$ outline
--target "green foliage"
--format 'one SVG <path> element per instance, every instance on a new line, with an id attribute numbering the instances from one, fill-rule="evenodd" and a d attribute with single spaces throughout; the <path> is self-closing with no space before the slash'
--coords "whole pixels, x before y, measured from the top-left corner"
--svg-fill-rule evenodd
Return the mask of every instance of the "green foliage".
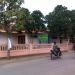
<path id="1" fill-rule="evenodd" d="M 17 31 L 21 31 L 25 29 L 24 26 L 25 28 L 26 22 L 25 23 L 26 19 L 28 22 L 30 15 L 30 13 L 28 9 L 22 8 L 21 8 L 17 14 L 17 15 L 16 28 Z"/>
<path id="2" fill-rule="evenodd" d="M 16 27 L 16 31 L 22 31 L 24 29 L 24 25 L 23 27 L 22 23 L 18 22 L 20 23 L 17 23 L 15 27 Z"/>
<path id="3" fill-rule="evenodd" d="M 32 16 L 34 21 L 33 26 L 34 27 L 33 30 L 37 32 L 40 31 L 45 31 L 46 29 L 45 25 L 44 24 L 44 17 L 42 13 L 40 12 L 42 11 L 37 10 L 33 11 L 34 12 L 30 15 Z"/>
<path id="4" fill-rule="evenodd" d="M 70 13 L 71 23 L 71 27 L 70 28 L 72 32 L 72 35 L 75 36 L 75 10 L 72 10 Z"/>
<path id="5" fill-rule="evenodd" d="M 49 30 L 51 35 L 56 37 L 56 36 L 60 37 L 61 36 L 66 36 L 64 37 L 69 36 L 75 36 L 75 10 L 69 11 L 71 10 L 67 10 L 67 7 L 61 5 L 57 5 L 54 10 L 54 11 L 50 13 L 44 18 L 44 17 L 41 11 L 37 10 L 34 11 L 30 14 L 29 10 L 25 8 L 20 7 L 21 5 L 24 1 L 25 0 L 0 0 L 0 28 L 2 28 L 3 27 L 6 31 L 11 33 L 12 30 L 20 31 L 24 30 L 29 33 L 35 33 L 35 34 L 40 31 L 45 31 L 48 27 L 48 31 Z M 48 25 L 46 29 L 46 26 L 45 25 L 46 21 Z"/>
<path id="6" fill-rule="evenodd" d="M 30 15 L 29 13 L 25 18 L 25 23 L 24 28 L 25 26 L 25 31 L 29 33 L 33 33 L 37 34 L 36 33 L 40 31 L 44 31 L 46 29 L 44 23 L 43 18 L 44 20 L 44 17 L 42 13 L 40 12 L 42 11 L 37 10 L 33 11 Z M 34 34 L 33 34 L 33 35 L 34 35 Z"/>
<path id="7" fill-rule="evenodd" d="M 70 25 L 69 14 L 69 10 L 68 12 L 67 7 L 61 5 L 57 5 L 59 6 L 56 6 L 53 12 L 49 13 L 50 14 L 46 16 L 46 20 L 48 24 L 48 29 L 49 29 L 52 36 L 56 37 L 59 36 L 57 37 L 62 36 L 67 36 L 68 32 L 68 26 Z"/>
<path id="8" fill-rule="evenodd" d="M 20 5 L 25 1 L 23 0 L 0 0 L 0 9 L 1 7 L 0 12 L 0 23 L 2 26 L 6 31 L 11 33 L 13 26 L 16 26 L 12 24 L 16 24 L 17 19 L 19 15 L 17 15 L 21 8 Z"/>

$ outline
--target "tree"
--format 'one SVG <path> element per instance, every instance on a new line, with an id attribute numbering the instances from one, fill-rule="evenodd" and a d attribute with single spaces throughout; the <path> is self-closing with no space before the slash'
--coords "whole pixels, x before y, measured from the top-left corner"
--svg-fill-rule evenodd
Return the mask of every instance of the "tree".
<path id="1" fill-rule="evenodd" d="M 48 24 L 48 28 L 50 31 L 51 36 L 55 37 L 59 37 L 63 36 L 66 37 L 68 33 L 68 27 L 70 24 L 69 11 L 68 12 L 67 7 L 61 5 L 57 5 L 54 10 L 53 12 L 49 13 L 50 14 L 46 16 L 46 20 Z"/>
<path id="2" fill-rule="evenodd" d="M 18 18 L 17 18 L 16 27 L 15 27 L 17 31 L 21 31 L 24 30 L 27 31 L 28 27 L 27 27 L 28 26 L 27 22 L 30 23 L 31 16 L 29 10 L 25 8 L 21 8 L 17 14 Z M 28 21 L 26 22 L 26 21 Z"/>
<path id="3" fill-rule="evenodd" d="M 0 0 L 0 24 L 3 29 L 5 29 L 6 33 L 7 31 L 8 40 L 8 44 L 9 42 L 10 36 L 13 28 L 14 26 L 14 24 L 15 26 L 19 15 L 16 14 L 19 12 L 19 11 L 21 7 L 19 6 L 25 1 L 23 0 Z M 9 53 L 10 55 L 10 50 L 8 48 L 8 57 L 10 56 Z"/>
<path id="4" fill-rule="evenodd" d="M 36 10 L 32 12 L 31 15 L 33 19 L 34 22 L 33 22 L 31 26 L 32 26 L 32 30 L 36 32 L 43 31 L 47 30 L 46 29 L 44 22 L 44 17 L 42 13 L 40 12 L 42 11 Z"/>
<path id="5" fill-rule="evenodd" d="M 72 10 L 70 14 L 71 24 L 72 30 L 71 28 L 73 36 L 75 36 L 75 10 Z"/>
<path id="6" fill-rule="evenodd" d="M 6 31 L 7 33 L 11 33 L 12 29 L 14 25 L 13 25 L 16 21 L 17 17 L 18 18 L 17 14 L 20 9 L 20 6 L 23 2 L 23 0 L 0 0 L 0 9 L 1 7 L 0 14 L 0 22 L 2 26 Z"/>
<path id="7" fill-rule="evenodd" d="M 75 43 L 75 10 L 71 10 L 73 11 L 70 11 L 69 16 L 70 14 L 70 24 L 69 29 L 70 39 L 72 43 Z"/>

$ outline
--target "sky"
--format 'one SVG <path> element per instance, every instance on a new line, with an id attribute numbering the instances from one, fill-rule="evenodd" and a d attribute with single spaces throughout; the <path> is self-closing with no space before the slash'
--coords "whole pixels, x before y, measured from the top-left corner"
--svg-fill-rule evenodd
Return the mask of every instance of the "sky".
<path id="1" fill-rule="evenodd" d="M 65 6 L 70 10 L 74 10 L 75 8 L 75 0 L 25 0 L 25 2 L 22 6 L 29 9 L 30 13 L 31 12 L 35 10 L 39 10 L 45 15 L 46 15 L 50 12 L 52 12 L 57 5 L 61 5 Z"/>

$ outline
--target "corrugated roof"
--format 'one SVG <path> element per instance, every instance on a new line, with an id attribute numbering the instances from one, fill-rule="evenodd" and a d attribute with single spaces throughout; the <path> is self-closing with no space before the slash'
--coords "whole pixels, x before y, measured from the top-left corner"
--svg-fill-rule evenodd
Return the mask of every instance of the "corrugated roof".
<path id="1" fill-rule="evenodd" d="M 7 32 L 3 29 L 0 29 L 0 32 L 5 33 Z M 39 31 L 38 33 L 44 33 L 49 31 L 41 31 L 43 32 Z M 16 31 L 12 31 L 12 33 L 19 33 Z M 25 33 L 24 29 L 23 31 L 20 32 Z M 32 33 L 35 33 L 35 31 L 32 31 Z"/>

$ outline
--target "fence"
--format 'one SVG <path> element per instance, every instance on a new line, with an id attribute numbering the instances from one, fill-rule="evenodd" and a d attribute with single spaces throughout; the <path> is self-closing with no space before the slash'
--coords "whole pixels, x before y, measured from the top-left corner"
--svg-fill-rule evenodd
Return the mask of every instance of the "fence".
<path id="1" fill-rule="evenodd" d="M 52 44 L 15 44 L 17 45 L 13 45 L 11 50 L 10 51 L 10 56 L 20 56 L 29 55 L 36 54 L 45 53 L 49 53 L 52 48 Z M 2 45 L 1 47 L 0 45 L 0 58 L 3 57 L 7 57 L 7 46 L 6 45 Z M 58 44 L 60 47 L 62 51 L 67 51 L 71 49 L 72 47 L 72 45 L 70 44 L 64 43 L 62 44 Z"/>

